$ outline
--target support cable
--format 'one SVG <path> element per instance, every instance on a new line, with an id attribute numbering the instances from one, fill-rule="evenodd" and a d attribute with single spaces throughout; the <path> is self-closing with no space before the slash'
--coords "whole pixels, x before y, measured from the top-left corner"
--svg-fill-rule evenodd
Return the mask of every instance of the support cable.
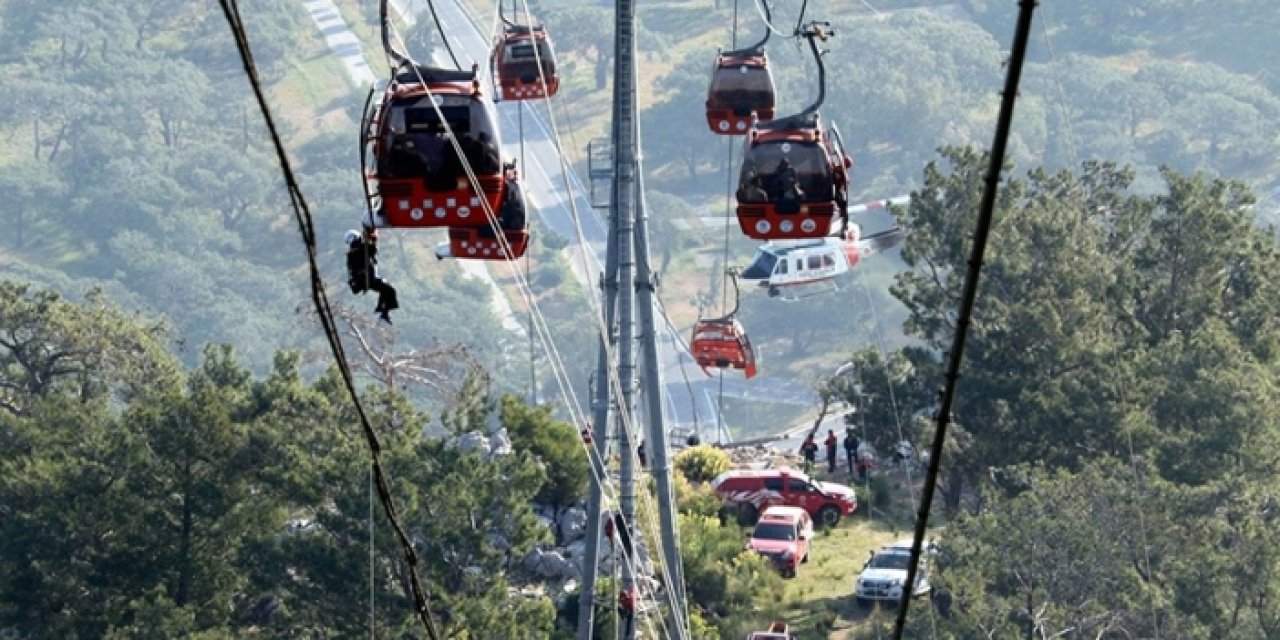
<path id="1" fill-rule="evenodd" d="M 402 548 L 409 571 L 411 593 L 416 611 L 431 640 L 438 640 L 439 636 L 429 606 L 428 596 L 418 573 L 418 557 L 399 517 L 381 461 L 381 444 L 359 398 L 325 291 L 316 256 L 315 230 L 311 213 L 295 177 L 265 97 L 236 0 L 218 0 L 234 37 L 239 55 L 273 143 L 307 254 L 313 303 L 342 378 L 357 414 L 372 457 L 372 469 L 380 502 Z"/>
<path id="2" fill-rule="evenodd" d="M 996 129 L 973 241 L 958 317 L 957 325 L 944 376 L 945 380 L 931 452 L 929 467 L 925 478 L 905 585 L 913 585 L 918 571 L 922 545 L 925 536 L 953 402 L 981 272 L 983 258 L 992 222 L 997 192 L 1015 105 L 1036 0 L 1019 0 L 1020 7 Z M 894 640 L 902 640 L 914 589 L 904 587 L 895 626 Z"/>
<path id="3" fill-rule="evenodd" d="M 694 435 L 700 438 L 700 417 L 694 392 L 682 359 L 678 359 L 680 364 L 679 368 L 688 394 L 689 394 L 694 422 Z M 668 314 L 659 296 L 655 295 L 654 298 L 659 314 L 662 318 L 669 332 L 678 344 L 673 344 L 673 348 L 681 347 L 688 351 L 689 349 Z"/>
<path id="4" fill-rule="evenodd" d="M 729 262 L 731 221 L 735 214 L 732 207 L 733 195 L 733 159 L 734 137 L 730 135 L 727 140 L 725 219 L 724 225 L 721 294 L 721 309 L 726 308 L 729 273 Z M 718 445 L 723 445 L 724 383 L 724 368 L 719 368 L 718 375 L 716 439 Z M 731 32 L 731 47 L 736 49 L 738 21 L 739 0 L 734 0 L 733 17 Z M 767 5 L 763 10 L 766 17 L 766 40 L 772 29 L 767 18 Z"/>
<path id="5" fill-rule="evenodd" d="M 1076 146 L 1076 139 L 1073 129 L 1070 112 L 1068 108 L 1067 96 L 1062 83 L 1056 60 L 1056 56 L 1045 15 L 1048 11 L 1047 6 L 1039 15 L 1042 34 L 1049 57 L 1049 63 L 1051 72 L 1058 94 L 1057 104 L 1067 133 L 1066 137 L 1068 148 L 1074 168 L 1081 168 Z"/>
<path id="6" fill-rule="evenodd" d="M 890 371 L 885 338 L 882 331 L 879 315 L 871 295 L 871 289 L 864 277 L 860 279 L 868 307 L 872 313 L 874 330 L 879 353 L 885 367 L 886 381 L 890 404 L 893 413 L 899 447 L 903 441 L 910 443 L 904 437 L 901 414 L 895 391 L 892 372 Z M 910 461 L 904 456 L 902 461 L 903 469 L 913 505 L 919 503 L 919 493 L 914 485 L 913 468 L 916 450 L 913 444 L 911 450 L 912 455 Z M 932 607 L 928 607 L 931 629 L 931 638 L 937 638 L 937 630 L 936 617 Z M 908 587 L 904 585 L 904 591 L 914 591 L 914 586 Z M 868 479 L 868 496 L 870 495 Z M 858 375 L 861 382 L 861 371 Z"/>
<path id="7" fill-rule="evenodd" d="M 437 31 L 453 64 L 456 69 L 461 70 L 462 68 L 446 36 L 434 4 L 434 0 L 428 0 L 427 4 Z"/>

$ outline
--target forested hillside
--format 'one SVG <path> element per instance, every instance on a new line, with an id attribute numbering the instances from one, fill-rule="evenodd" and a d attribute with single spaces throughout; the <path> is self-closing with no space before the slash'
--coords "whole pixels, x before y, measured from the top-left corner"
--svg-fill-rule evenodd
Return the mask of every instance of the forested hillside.
<path id="1" fill-rule="evenodd" d="M 421 637 L 396 539 L 370 496 L 369 452 L 310 311 L 304 248 L 224 19 L 217 5 L 145 0 L 37 2 L 0 2 L 0 218 L 9 232 L 0 237 L 0 634 L 21 637 Z M 1041 1 L 941 474 L 935 599 L 912 606 L 909 637 L 1280 638 L 1280 536 L 1275 525 L 1280 459 L 1280 300 L 1276 230 L 1280 87 L 1269 37 L 1280 27 L 1280 5 L 1262 0 Z M 299 2 L 243 1 L 252 47 L 320 233 L 321 259 L 399 505 L 442 627 L 475 638 L 568 636 L 577 594 L 548 592 L 519 559 L 558 540 L 532 505 L 563 511 L 581 500 L 588 474 L 580 439 L 538 351 L 534 367 L 541 389 L 529 389 L 529 342 L 501 326 L 488 286 L 429 256 L 434 235 L 388 232 L 382 255 L 403 302 L 393 331 L 374 326 L 373 300 L 348 295 L 339 239 L 362 211 L 355 126 L 362 100 Z M 857 217 L 869 232 L 897 222 L 908 232 L 902 252 L 867 261 L 832 294 L 786 303 L 747 292 L 740 315 L 763 354 L 762 390 L 773 381 L 817 382 L 843 362 L 855 362 L 859 384 L 843 387 L 862 437 L 888 452 L 903 432 L 924 449 L 951 340 L 1016 5 L 1013 0 L 810 0 L 808 17 L 831 20 L 824 117 L 838 124 L 854 158 L 851 201 L 912 194 L 909 205 Z M 713 53 L 764 33 L 752 0 L 666 0 L 640 4 L 641 124 L 661 297 L 680 328 L 724 308 L 723 267 L 746 264 L 754 248 L 728 216 L 741 147 L 711 135 L 702 114 Z M 681 482 L 681 540 L 696 638 L 737 638 L 780 613 L 784 589 L 704 488 Z M 580 169 L 587 140 L 607 133 L 612 21 L 605 3 L 529 2 L 555 36 L 566 84 L 551 106 L 566 128 L 566 152 Z M 565 239 L 536 227 L 529 278 L 581 397 L 596 357 L 585 291 L 570 274 Z M 812 58 L 787 35 L 801 3 L 778 2 L 771 52 L 783 114 L 801 110 L 818 94 Z M 510 454 L 484 455 L 457 447 L 460 434 L 509 432 Z M 336 3 L 361 38 L 373 39 L 371 2 Z M 835 637 L 884 638 L 888 621 L 875 616 Z M 777 431 L 768 413 L 742 410 L 744 427 Z M 597 622 L 612 625 L 612 602 L 603 597 Z M 421 20 L 418 47 L 440 38 Z M 833 614 L 803 633 L 831 633 Z M 492 3 L 474 2 L 474 14 L 491 19 Z M 508 391 L 545 401 L 530 408 Z"/>
<path id="2" fill-rule="evenodd" d="M 942 467 L 940 517 L 953 517 L 943 536 L 938 566 L 947 601 L 946 616 L 914 615 L 914 628 L 922 635 L 935 621 L 940 632 L 1005 637 L 1033 627 L 1037 636 L 1079 632 L 1091 637 L 1263 638 L 1280 632 L 1276 601 L 1280 594 L 1280 537 L 1275 528 L 1280 417 L 1274 410 L 1280 368 L 1279 291 L 1272 276 L 1280 266 L 1274 230 L 1258 228 L 1248 187 L 1239 182 L 1164 171 L 1162 192 L 1151 196 L 1133 193 L 1134 172 L 1111 164 L 1090 162 L 1078 173 L 1035 170 L 1003 180 L 994 229 Z M 959 295 L 986 159 L 971 150 L 949 148 L 925 169 L 924 184 L 901 218 L 912 231 L 902 255 L 912 269 L 897 276 L 893 293 L 911 309 L 906 330 L 923 345 L 901 350 L 884 362 L 874 351 L 860 357 L 869 386 L 846 397 L 870 412 L 869 424 L 891 424 L 896 418 L 884 404 L 864 401 L 894 390 L 905 414 L 921 416 L 911 427 L 916 441 L 930 441 L 944 356 L 951 344 Z M 893 436 L 868 429 L 868 436 L 888 447 Z"/>
<path id="3" fill-rule="evenodd" d="M 301 348 L 309 364 L 320 356 L 317 328 L 297 311 L 306 300 L 305 257 L 274 159 L 222 16 L 215 6 L 194 8 L 184 2 L 4 4 L 0 78 L 11 97 L 3 106 L 4 218 L 11 231 L 1 242 L 0 267 L 11 277 L 52 285 L 75 296 L 97 286 L 122 303 L 166 317 L 185 339 L 179 353 L 189 365 L 196 361 L 205 342 L 233 342 L 254 370 L 265 373 L 277 348 Z M 355 307 L 359 320 L 372 319 L 373 301 L 347 298 L 341 251 L 341 232 L 357 223 L 361 202 L 352 120 L 364 99 L 348 82 L 299 5 L 248 1 L 242 9 L 252 32 L 255 55 L 283 119 L 284 131 L 317 222 L 325 274 L 335 286 L 330 296 Z M 416 245 L 396 236 L 384 249 L 386 270 L 396 274 L 406 309 L 398 325 L 400 341 L 412 345 L 466 343 L 471 354 L 490 367 L 499 367 L 503 337 L 482 283 L 462 279 L 456 270 L 415 270 Z"/>

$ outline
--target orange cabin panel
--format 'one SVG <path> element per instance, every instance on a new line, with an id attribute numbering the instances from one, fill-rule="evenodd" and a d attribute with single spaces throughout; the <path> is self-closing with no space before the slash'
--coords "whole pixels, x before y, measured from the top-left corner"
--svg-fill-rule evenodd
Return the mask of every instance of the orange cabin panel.
<path id="1" fill-rule="evenodd" d="M 695 328 L 690 350 L 695 360 L 704 370 L 709 367 L 743 369 L 748 379 L 757 374 L 754 351 L 739 321 L 721 318 L 699 321 Z"/>

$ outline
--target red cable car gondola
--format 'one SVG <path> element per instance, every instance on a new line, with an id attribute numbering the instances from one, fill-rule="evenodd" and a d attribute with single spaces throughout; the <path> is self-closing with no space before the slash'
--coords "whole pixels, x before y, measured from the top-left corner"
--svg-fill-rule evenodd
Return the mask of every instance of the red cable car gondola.
<path id="1" fill-rule="evenodd" d="M 444 70 L 408 63 L 397 70 L 378 104 L 365 111 L 365 141 L 373 158 L 373 169 L 365 168 L 368 197 L 379 204 L 373 214 L 377 226 L 404 227 L 467 227 L 487 224 L 482 199 L 495 211 L 501 205 L 504 182 L 499 153 L 500 143 L 493 106 L 480 92 L 475 68 L 468 72 Z M 477 194 L 450 137 L 455 137 L 481 188 Z"/>
<path id="2" fill-rule="evenodd" d="M 526 227 L 526 213 L 522 192 L 517 179 L 514 164 L 506 164 L 504 168 L 506 180 L 503 204 L 496 213 L 499 225 L 497 229 L 491 224 L 479 227 L 450 228 L 447 242 L 440 243 L 434 252 L 439 260 L 449 257 L 484 260 L 510 260 L 524 255 L 530 237 Z"/>
<path id="3" fill-rule="evenodd" d="M 502 100 L 527 100 L 555 96 L 559 85 L 553 45 L 543 25 L 526 26 L 514 24 L 501 15 L 502 7 L 499 1 L 499 12 L 505 26 L 502 35 L 495 43 L 492 55 L 493 76 L 500 89 Z"/>
<path id="4" fill-rule="evenodd" d="M 690 344 L 690 350 L 697 364 L 709 375 L 707 367 L 742 369 L 747 379 L 754 377 L 758 371 L 754 350 L 743 326 L 736 318 L 739 294 L 735 275 L 730 271 L 729 276 L 734 279 L 735 303 L 733 311 L 720 318 L 700 319 L 696 322 Z"/>
<path id="5" fill-rule="evenodd" d="M 764 46 L 771 34 L 767 22 L 764 38 L 750 47 L 731 51 L 721 51 L 716 58 L 706 104 L 707 122 L 712 132 L 721 135 L 744 135 L 751 124 L 753 115 L 761 121 L 773 120 L 775 112 L 775 89 Z M 766 21 L 769 17 L 767 1 L 764 5 Z"/>
<path id="6" fill-rule="evenodd" d="M 754 377 L 757 372 L 754 351 L 745 330 L 737 319 L 732 317 L 717 318 L 700 320 L 696 323 L 691 344 L 691 351 L 695 360 L 705 371 L 709 367 L 742 369 L 748 379 Z"/>
<path id="7" fill-rule="evenodd" d="M 456 235 L 459 251 L 447 254 L 458 258 L 488 257 L 499 240 L 490 225 L 489 212 L 499 219 L 513 201 L 521 204 L 518 219 L 510 214 L 498 221 L 511 249 L 489 259 L 519 258 L 527 243 L 522 203 L 513 165 L 501 162 L 501 143 L 493 101 L 481 93 L 476 65 L 469 71 L 438 69 L 416 63 L 390 45 L 386 0 L 381 3 L 384 47 L 395 65 L 389 82 L 376 104 L 371 90 L 363 113 L 361 155 L 370 223 L 379 227 L 450 227 L 451 244 Z"/>
<path id="8" fill-rule="evenodd" d="M 833 126 L 824 130 L 818 110 L 825 94 L 825 74 L 814 38 L 825 39 L 826 33 L 818 23 L 811 23 L 802 34 L 808 39 L 818 65 L 820 90 L 817 101 L 801 113 L 767 123 L 753 122 L 746 143 L 737 194 L 737 215 L 742 232 L 750 238 L 764 240 L 817 238 L 830 234 L 832 219 L 839 213 L 843 229 L 847 224 L 847 199 L 848 171 L 853 161 L 844 151 L 838 131 Z"/>

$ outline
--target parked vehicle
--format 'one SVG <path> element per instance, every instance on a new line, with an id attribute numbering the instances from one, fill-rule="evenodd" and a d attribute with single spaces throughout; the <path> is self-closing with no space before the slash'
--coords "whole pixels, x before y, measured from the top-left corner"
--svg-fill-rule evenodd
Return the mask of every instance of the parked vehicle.
<path id="1" fill-rule="evenodd" d="M 776 621 L 771 624 L 769 630 L 753 632 L 748 636 L 747 640 L 791 640 L 792 636 L 789 633 L 787 622 Z"/>
<path id="2" fill-rule="evenodd" d="M 913 540 L 908 538 L 883 546 L 879 551 L 874 552 L 855 581 L 854 594 L 857 604 L 862 607 L 872 601 L 886 601 L 895 603 L 901 600 L 909 566 Z M 915 578 L 915 585 L 912 591 L 913 596 L 927 595 L 930 591 L 928 558 L 933 554 L 933 543 L 926 543 Z"/>
<path id="3" fill-rule="evenodd" d="M 857 508 L 856 495 L 850 487 L 834 483 L 815 481 L 800 471 L 785 467 L 773 469 L 745 469 L 726 471 L 712 480 L 712 487 L 717 496 L 725 502 L 726 510 L 736 516 L 739 523 L 745 526 L 754 524 L 765 509 L 777 505 L 801 507 L 821 526 L 830 527 L 837 525 L 842 516 L 851 515 Z"/>
<path id="4" fill-rule="evenodd" d="M 782 506 L 774 506 L 766 509 L 757 522 L 747 547 L 770 560 L 785 578 L 794 578 L 800 564 L 808 561 L 813 533 L 813 521 L 807 512 L 800 507 Z"/>

